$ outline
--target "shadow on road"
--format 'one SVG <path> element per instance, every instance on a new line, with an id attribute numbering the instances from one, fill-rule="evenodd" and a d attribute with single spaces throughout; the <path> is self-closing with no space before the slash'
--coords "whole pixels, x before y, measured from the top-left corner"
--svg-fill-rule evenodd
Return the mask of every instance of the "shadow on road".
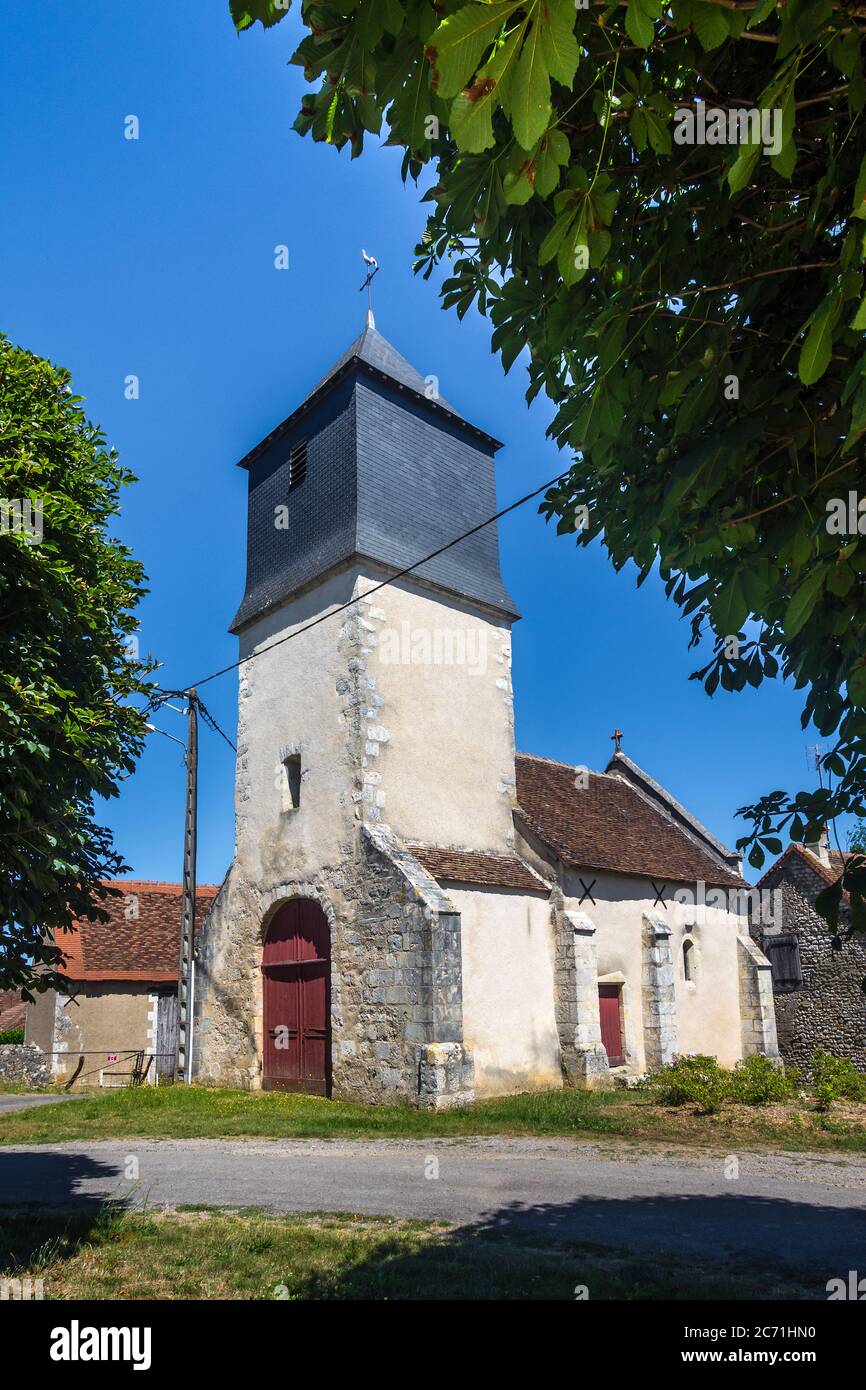
<path id="1" fill-rule="evenodd" d="M 290 1282 L 293 1297 L 312 1299 L 575 1299 L 584 1285 L 589 1299 L 826 1299 L 829 1279 L 847 1279 L 850 1269 L 866 1275 L 866 1209 L 853 1203 L 834 1207 L 737 1191 L 733 1182 L 730 1190 L 714 1195 L 671 1194 L 625 1197 L 585 1196 L 561 1203 L 504 1203 L 475 1220 L 408 1247 L 405 1230 L 392 1232 L 382 1218 L 363 1241 L 354 1239 L 351 1223 L 296 1214 L 279 1233 L 263 1234 L 250 1224 L 249 1253 L 274 1246 L 263 1271 L 263 1288 Z M 82 1154 L 49 1152 L 5 1153 L 0 1148 L 0 1275 L 33 1272 L 67 1258 L 136 1201 L 119 1163 L 103 1162 Z M 317 1221 L 335 1232 L 327 1250 L 309 1259 Z M 241 1226 L 230 1242 L 242 1253 L 247 1235 Z M 123 1189 L 124 1195 L 116 1202 L 105 1194 Z"/>
<path id="2" fill-rule="evenodd" d="M 564 1241 L 587 1241 L 633 1248 L 665 1250 L 682 1255 L 712 1253 L 721 1257 L 750 1255 L 769 1260 L 823 1268 L 841 1258 L 858 1259 L 866 1267 L 866 1209 L 861 1205 L 832 1207 L 777 1197 L 738 1193 L 734 1182 L 725 1194 L 686 1194 L 615 1198 L 581 1197 L 564 1204 L 507 1205 L 476 1225 L 488 1235 L 533 1237 L 555 1245 Z"/>
<path id="3" fill-rule="evenodd" d="M 22 1181 L 22 1156 L 0 1150 L 0 1275 L 13 1275 L 22 1270 L 37 1269 L 49 1259 L 70 1255 L 97 1227 L 124 1209 L 127 1200 L 82 1190 L 82 1184 L 91 1181 L 119 1183 L 123 1175 L 118 1164 L 101 1162 L 85 1155 L 30 1151 L 26 1156 L 26 1170 Z M 9 1194 L 14 1172 L 15 1204 L 9 1204 Z"/>
<path id="4" fill-rule="evenodd" d="M 866 1213 L 860 1207 L 826 1208 L 788 1200 L 732 1193 L 719 1196 L 664 1196 L 648 1198 L 579 1198 L 565 1204 L 506 1205 L 482 1219 L 448 1233 L 443 1240 L 410 1255 L 386 1248 L 338 1275 L 311 1271 L 301 1297 L 351 1299 L 380 1297 L 454 1298 L 539 1297 L 576 1298 L 575 1289 L 585 1284 L 589 1298 L 678 1299 L 827 1299 L 827 1280 L 846 1276 L 851 1268 L 866 1272 Z M 510 1272 L 510 1285 L 519 1285 L 525 1270 L 524 1291 L 496 1289 Z"/>

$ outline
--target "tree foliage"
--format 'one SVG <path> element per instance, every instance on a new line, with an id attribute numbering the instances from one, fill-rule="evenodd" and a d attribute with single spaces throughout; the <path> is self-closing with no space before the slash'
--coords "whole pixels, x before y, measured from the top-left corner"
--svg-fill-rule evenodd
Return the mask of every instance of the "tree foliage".
<path id="1" fill-rule="evenodd" d="M 866 821 L 860 818 L 849 832 L 847 838 L 847 848 L 849 852 L 857 852 L 866 854 Z"/>
<path id="2" fill-rule="evenodd" d="M 63 932 L 77 918 L 107 920 L 100 878 L 116 876 L 127 868 L 112 846 L 110 833 L 94 821 L 94 798 L 116 796 L 118 781 L 132 771 L 144 737 L 143 715 L 127 699 L 146 690 L 142 677 L 150 667 L 132 658 L 129 641 L 137 626 L 132 613 L 143 593 L 141 565 L 109 534 L 110 519 L 119 512 L 119 489 L 133 480 L 82 411 L 80 398 L 72 394 L 69 374 L 0 337 L 0 825 L 0 989 L 42 990 L 59 985 Z"/>
<path id="3" fill-rule="evenodd" d="M 780 832 L 804 841 L 840 813 L 866 814 L 866 648 L 864 644 L 866 513 L 858 511 L 866 424 L 864 233 L 866 226 L 863 35 L 866 8 L 843 0 L 481 0 L 302 0 L 307 33 L 292 60 L 321 85 L 303 98 L 295 129 L 358 155 L 369 131 L 404 149 L 403 176 L 422 180 L 430 214 L 415 264 L 425 276 L 447 262 L 442 301 L 462 317 L 473 305 L 492 322 L 492 343 L 507 370 L 527 348 L 528 399 L 544 390 L 557 408 L 549 433 L 575 458 L 568 474 L 546 497 L 542 511 L 582 545 L 600 537 L 617 569 L 634 560 L 640 584 L 658 564 L 668 594 L 691 622 L 692 644 L 713 653 L 695 674 L 710 696 L 785 676 L 803 691 L 803 720 L 831 742 L 822 760 L 832 786 L 809 791 L 773 791 L 743 810 L 752 828 L 740 843 L 755 868 L 782 847 Z M 277 23 L 285 4 L 232 2 L 237 23 Z M 700 106 L 708 138 L 689 140 L 689 122 Z M 770 124 L 760 138 L 749 111 L 767 111 Z"/>

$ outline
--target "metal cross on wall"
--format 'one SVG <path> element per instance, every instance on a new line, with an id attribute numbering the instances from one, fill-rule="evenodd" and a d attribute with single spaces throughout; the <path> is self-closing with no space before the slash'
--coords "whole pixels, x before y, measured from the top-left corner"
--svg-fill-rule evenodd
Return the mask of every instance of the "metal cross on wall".
<path id="1" fill-rule="evenodd" d="M 655 881 L 651 879 L 651 883 L 656 896 L 653 905 L 654 906 L 660 903 L 662 907 L 666 908 L 667 904 L 665 899 L 665 895 L 667 891 L 667 886 L 666 882 L 662 882 L 661 886 L 657 885 Z"/>
<path id="2" fill-rule="evenodd" d="M 595 907 L 596 903 L 592 891 L 595 886 L 597 879 L 592 879 L 588 887 L 581 876 L 579 882 L 583 891 L 579 901 L 578 906 L 582 905 L 587 896 L 591 902 Z"/>

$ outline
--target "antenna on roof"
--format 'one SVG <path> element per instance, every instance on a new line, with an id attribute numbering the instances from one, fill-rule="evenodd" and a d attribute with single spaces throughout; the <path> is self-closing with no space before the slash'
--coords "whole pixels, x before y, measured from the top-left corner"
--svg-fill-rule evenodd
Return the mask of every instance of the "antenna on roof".
<path id="1" fill-rule="evenodd" d="M 819 783 L 819 787 L 823 788 L 822 767 L 821 760 L 825 750 L 823 744 L 807 745 L 807 763 L 817 771 Z"/>
<path id="2" fill-rule="evenodd" d="M 380 268 L 377 260 L 371 256 L 362 248 L 362 256 L 367 269 L 366 279 L 358 291 L 362 292 L 366 287 L 368 295 L 368 305 L 366 319 L 366 327 L 375 329 L 375 323 L 372 306 L 372 294 L 371 283 L 373 278 Z"/>

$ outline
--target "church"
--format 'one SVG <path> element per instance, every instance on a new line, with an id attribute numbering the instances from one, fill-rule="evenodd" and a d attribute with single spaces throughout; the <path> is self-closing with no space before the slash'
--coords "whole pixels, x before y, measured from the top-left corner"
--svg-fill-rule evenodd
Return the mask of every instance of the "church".
<path id="1" fill-rule="evenodd" d="M 445 1107 L 512 1091 L 608 1085 L 637 1076 L 683 1052 L 711 1053 L 727 1066 L 755 1051 L 777 1056 L 770 964 L 750 935 L 740 861 L 619 747 L 600 773 L 515 751 L 510 632 L 519 614 L 499 570 L 494 474 L 499 441 L 462 416 L 378 333 L 370 310 L 364 331 L 307 397 L 241 460 L 248 486 L 247 586 L 232 626 L 240 645 L 235 857 L 197 938 L 194 980 L 193 1077 L 202 1083 L 302 1091 L 370 1103 Z"/>

